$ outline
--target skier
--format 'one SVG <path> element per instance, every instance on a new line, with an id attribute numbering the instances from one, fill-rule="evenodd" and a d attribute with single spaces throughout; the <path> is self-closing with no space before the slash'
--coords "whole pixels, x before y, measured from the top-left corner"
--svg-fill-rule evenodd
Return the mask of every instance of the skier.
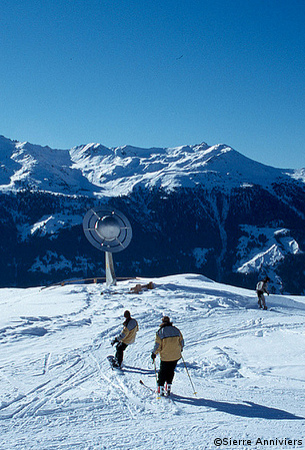
<path id="1" fill-rule="evenodd" d="M 123 329 L 121 333 L 111 341 L 111 345 L 117 344 L 116 349 L 116 353 L 112 363 L 113 366 L 120 368 L 122 364 L 124 351 L 126 350 L 127 346 L 135 342 L 136 333 L 138 332 L 138 324 L 136 320 L 131 317 L 130 313 L 127 309 L 124 313 L 125 322 L 124 320 L 123 325 Z"/>
<path id="2" fill-rule="evenodd" d="M 181 353 L 184 346 L 184 340 L 182 334 L 178 328 L 173 325 L 168 316 L 164 316 L 159 329 L 156 334 L 155 343 L 151 356 L 152 360 L 155 361 L 156 356 L 159 352 L 161 360 L 157 383 L 158 385 L 158 394 L 162 396 L 166 395 L 170 397 L 171 391 L 171 387 L 174 376 L 174 372 L 178 361 L 181 357 Z"/>
<path id="3" fill-rule="evenodd" d="M 257 283 L 256 290 L 258 298 L 258 302 L 259 308 L 262 308 L 262 306 L 264 310 L 267 310 L 264 293 L 265 293 L 269 296 L 269 292 L 267 288 L 270 279 L 267 275 L 265 278 Z"/>

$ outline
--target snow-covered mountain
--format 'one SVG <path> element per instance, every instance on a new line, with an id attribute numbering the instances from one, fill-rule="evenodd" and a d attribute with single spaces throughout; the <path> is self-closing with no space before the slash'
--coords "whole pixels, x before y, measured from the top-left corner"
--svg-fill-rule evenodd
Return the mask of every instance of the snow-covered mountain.
<path id="1" fill-rule="evenodd" d="M 270 295 L 267 299 L 268 311 L 258 310 L 255 292 L 213 282 L 205 277 L 193 274 L 183 274 L 168 277 L 124 281 L 109 290 L 100 284 L 78 284 L 45 288 L 1 289 L 0 302 L 1 311 L 0 322 L 1 356 L 0 400 L 1 450 L 100 450 L 104 449 L 161 450 L 211 450 L 216 448 L 237 450 L 282 449 L 304 449 L 305 383 L 305 298 L 300 296 Z M 155 389 L 156 383 L 154 368 L 150 356 L 155 337 L 163 314 L 167 314 L 181 331 L 185 341 L 183 359 L 178 362 L 172 389 L 172 401 L 166 398 L 157 400 L 155 394 L 139 383 L 141 379 L 150 389 Z M 126 349 L 122 372 L 112 371 L 106 357 L 116 351 L 109 342 L 122 330 L 124 309 L 128 309 L 140 325 L 135 343 Z M 137 283 L 145 284 L 153 280 L 154 289 L 133 295 L 130 290 Z M 159 356 L 155 362 L 159 370 Z"/>
<path id="2" fill-rule="evenodd" d="M 129 146 L 110 148 L 97 144 L 80 145 L 69 150 L 56 150 L 46 147 L 13 141 L 0 136 L 0 155 L 1 159 L 0 186 L 2 191 L 24 188 L 37 189 L 48 192 L 74 195 L 93 195 L 101 197 L 110 197 L 130 194 L 136 188 L 159 188 L 169 191 L 179 188 L 194 188 L 200 184 L 211 187 L 220 186 L 230 190 L 235 187 L 248 187 L 254 184 L 268 186 L 274 182 L 281 181 L 289 177 L 305 181 L 304 171 L 274 169 L 251 160 L 226 145 L 209 146 L 205 143 L 198 145 L 169 148 L 157 148 L 145 149 Z"/>
<path id="3" fill-rule="evenodd" d="M 214 279 L 249 287 L 256 283 L 258 276 L 267 273 L 272 278 L 275 291 L 305 293 L 304 273 L 305 269 L 305 182 L 304 170 L 276 169 L 252 160 L 226 145 L 210 146 L 206 144 L 168 148 L 141 149 L 129 146 L 110 148 L 97 144 L 81 145 L 68 150 L 58 150 L 10 140 L 2 136 L 0 140 L 0 171 L 1 223 L 2 241 L 0 251 L 3 255 L 0 279 L 1 286 L 33 284 L 55 281 L 65 278 L 102 275 L 104 268 L 103 256 L 96 249 L 92 249 L 84 237 L 81 226 L 83 216 L 90 207 L 106 203 L 123 211 L 131 221 L 134 232 L 133 241 L 127 250 L 115 257 L 120 275 L 160 275 L 190 271 L 200 272 Z"/>

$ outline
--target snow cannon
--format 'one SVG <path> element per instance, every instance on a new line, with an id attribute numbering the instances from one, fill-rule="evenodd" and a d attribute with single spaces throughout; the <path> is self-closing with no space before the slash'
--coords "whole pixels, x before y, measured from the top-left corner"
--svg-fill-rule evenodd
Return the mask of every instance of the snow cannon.
<path id="1" fill-rule="evenodd" d="M 113 208 L 104 207 L 102 208 L 93 208 L 88 211 L 87 212 L 83 220 L 83 226 L 84 234 L 92 245 L 105 253 L 106 279 L 106 285 L 108 286 L 116 284 L 116 279 L 112 253 L 117 253 L 127 248 L 132 238 L 132 229 L 129 221 L 123 213 Z"/>

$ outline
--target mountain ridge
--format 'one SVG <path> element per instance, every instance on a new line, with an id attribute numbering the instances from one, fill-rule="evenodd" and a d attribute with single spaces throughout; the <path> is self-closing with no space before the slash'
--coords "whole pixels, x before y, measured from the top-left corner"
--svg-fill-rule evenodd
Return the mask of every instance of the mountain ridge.
<path id="1" fill-rule="evenodd" d="M 45 284 L 75 277 L 95 277 L 104 274 L 104 261 L 100 252 L 90 246 L 83 233 L 82 220 L 88 209 L 105 205 L 119 209 L 130 219 L 134 236 L 129 248 L 115 257 L 118 276 L 164 276 L 176 273 L 197 272 L 215 280 L 248 288 L 255 286 L 257 279 L 266 274 L 270 276 L 275 292 L 305 293 L 305 196 L 304 169 L 279 169 L 251 160 L 225 144 L 210 146 L 205 143 L 191 146 L 143 149 L 131 146 L 110 148 L 94 143 L 78 146 L 68 150 L 58 150 L 15 141 L 0 136 L 0 230 L 2 238 L 0 248 L 0 286 L 19 286 Z"/>
<path id="2" fill-rule="evenodd" d="M 167 191 L 182 187 L 194 187 L 199 184 L 224 184 L 230 189 L 239 185 L 258 184 L 265 186 L 277 180 L 288 176 L 304 182 L 305 178 L 304 169 L 295 170 L 291 169 L 279 169 L 259 163 L 241 154 L 226 144 L 219 144 L 211 146 L 205 143 L 169 148 L 139 148 L 128 145 L 114 148 L 109 148 L 97 143 L 87 144 L 73 147 L 68 150 L 59 150 L 23 142 L 13 141 L 0 136 L 0 150 L 1 166 L 0 185 L 2 190 L 18 189 L 27 187 L 64 194 L 102 196 L 114 196 L 125 195 L 131 192 L 135 187 L 142 186 L 146 188 L 154 187 L 163 188 Z"/>

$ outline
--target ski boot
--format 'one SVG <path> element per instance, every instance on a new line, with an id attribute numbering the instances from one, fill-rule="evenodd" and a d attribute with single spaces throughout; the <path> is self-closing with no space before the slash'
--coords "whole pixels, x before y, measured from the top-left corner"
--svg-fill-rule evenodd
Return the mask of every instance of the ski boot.
<path id="1" fill-rule="evenodd" d="M 171 389 L 172 385 L 170 384 L 166 384 L 165 390 L 166 392 L 167 397 L 169 397 L 171 394 Z"/>
<path id="2" fill-rule="evenodd" d="M 157 389 L 157 393 L 158 397 L 163 397 L 165 395 L 164 392 L 164 386 L 158 386 Z"/>
<path id="3" fill-rule="evenodd" d="M 121 368 L 121 366 L 118 361 L 114 358 L 112 362 L 112 366 L 115 368 Z"/>

